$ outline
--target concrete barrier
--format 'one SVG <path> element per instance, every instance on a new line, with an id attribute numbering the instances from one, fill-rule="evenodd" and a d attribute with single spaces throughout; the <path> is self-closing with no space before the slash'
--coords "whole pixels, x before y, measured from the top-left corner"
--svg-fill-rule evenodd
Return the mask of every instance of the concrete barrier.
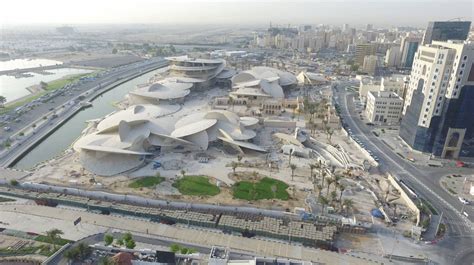
<path id="1" fill-rule="evenodd" d="M 414 202 L 409 195 L 400 185 L 396 179 L 392 175 L 388 173 L 387 177 L 393 187 L 394 187 L 400 192 L 401 196 L 401 197 L 406 204 L 409 209 L 413 211 L 416 215 L 416 226 L 418 226 L 420 221 L 420 211 Z"/>

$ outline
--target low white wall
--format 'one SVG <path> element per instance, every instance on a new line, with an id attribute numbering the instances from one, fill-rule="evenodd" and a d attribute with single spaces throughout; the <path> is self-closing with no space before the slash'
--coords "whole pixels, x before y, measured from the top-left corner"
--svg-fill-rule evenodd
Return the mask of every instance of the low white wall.
<path id="1" fill-rule="evenodd" d="M 399 184 L 397 180 L 390 174 L 387 174 L 388 178 L 388 179 L 392 185 L 393 186 L 400 192 L 401 196 L 401 197 L 408 207 L 408 208 L 414 212 L 415 212 L 417 220 L 416 219 L 416 224 L 418 227 L 420 220 L 420 211 L 416 205 L 411 198 Z"/>
<path id="2" fill-rule="evenodd" d="M 264 126 L 268 127 L 285 128 L 296 128 L 296 121 L 291 121 L 277 120 L 265 119 L 263 122 Z"/>

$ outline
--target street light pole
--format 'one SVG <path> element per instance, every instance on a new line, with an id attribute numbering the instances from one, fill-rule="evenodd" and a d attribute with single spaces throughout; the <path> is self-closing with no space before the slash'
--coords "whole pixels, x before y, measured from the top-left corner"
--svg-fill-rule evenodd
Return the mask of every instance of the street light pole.
<path id="1" fill-rule="evenodd" d="M 435 237 L 437 236 L 440 224 L 442 220 L 442 217 L 444 212 L 442 212 L 440 216 L 439 221 L 436 228 Z"/>

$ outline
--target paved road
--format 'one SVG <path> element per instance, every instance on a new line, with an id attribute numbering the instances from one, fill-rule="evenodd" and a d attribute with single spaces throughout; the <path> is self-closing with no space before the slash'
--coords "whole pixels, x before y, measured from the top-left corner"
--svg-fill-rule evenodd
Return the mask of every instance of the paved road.
<path id="1" fill-rule="evenodd" d="M 352 94 L 346 92 L 344 88 L 340 86 L 335 91 L 336 101 L 341 108 L 341 116 L 347 125 L 352 131 L 355 137 L 359 138 L 365 145 L 371 151 L 380 158 L 379 167 L 382 172 L 389 172 L 405 182 L 409 186 L 420 196 L 430 202 L 439 212 L 443 212 L 444 221 L 448 224 L 448 236 L 438 244 L 440 246 L 440 250 L 453 260 L 453 264 L 472 264 L 472 260 L 468 259 L 474 255 L 474 250 L 473 229 L 472 224 L 474 213 L 471 207 L 466 207 L 465 210 L 469 215 L 469 219 L 464 217 L 460 212 L 462 205 L 458 200 L 449 194 L 439 186 L 438 178 L 433 177 L 432 169 L 422 168 L 418 168 L 408 161 L 401 158 L 379 139 L 379 138 L 372 134 L 370 128 L 358 118 L 358 113 L 355 108 Z"/>
<path id="2" fill-rule="evenodd" d="M 163 246 L 168 247 L 177 242 L 164 238 L 154 238 L 137 235 L 133 235 L 133 239 L 137 242 L 157 246 Z M 103 242 L 104 237 L 106 233 L 100 233 L 85 238 L 76 242 L 70 246 L 70 248 L 74 247 L 81 243 L 88 245 L 92 245 Z M 179 242 L 181 246 L 194 249 L 200 253 L 210 253 L 212 246 L 207 246 L 201 245 L 197 246 Z M 48 265 L 59 264 L 63 265 L 67 265 L 68 263 L 64 256 L 64 251 L 48 263 Z M 243 260 L 247 259 L 251 259 L 254 257 L 244 253 L 240 253 L 233 250 L 230 254 L 230 259 L 239 259 Z M 111 234 L 115 238 L 119 238 L 123 237 L 124 233 L 115 232 L 111 232 L 106 234 Z"/>
<path id="3" fill-rule="evenodd" d="M 58 118 L 53 119 L 49 118 L 48 121 L 35 128 L 35 135 L 27 135 L 21 140 L 21 145 L 14 144 L 0 159 L 0 166 L 9 166 L 23 153 L 29 148 L 44 137 L 47 133 L 60 124 L 65 121 L 78 111 L 81 107 L 79 104 L 71 105 L 66 104 L 80 95 L 85 95 L 85 101 L 89 100 L 99 92 L 101 87 L 105 90 L 107 86 L 112 85 L 157 68 L 165 66 L 166 62 L 162 60 L 153 60 L 149 61 L 132 64 L 122 69 L 116 70 L 93 81 L 80 85 L 76 92 L 82 92 L 74 97 L 57 97 L 53 102 L 40 105 L 33 111 L 28 112 L 21 117 L 23 125 L 34 123 L 39 119 L 49 112 L 51 108 L 55 108 L 54 112 L 62 106 L 65 106 L 65 110 L 60 113 Z M 18 126 L 9 132 L 10 135 L 25 128 Z M 99 88 L 96 93 L 91 91 Z M 51 105 L 55 107 L 48 107 Z"/>

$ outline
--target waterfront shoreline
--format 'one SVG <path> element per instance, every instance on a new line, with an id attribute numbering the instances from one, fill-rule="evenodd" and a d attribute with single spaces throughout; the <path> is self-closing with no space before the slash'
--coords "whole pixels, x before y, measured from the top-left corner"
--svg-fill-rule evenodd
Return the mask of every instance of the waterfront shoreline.
<path id="1" fill-rule="evenodd" d="M 23 151 L 9 159 L 5 159 L 5 156 L 8 155 L 11 149 L 18 146 L 19 143 L 15 143 L 18 145 L 12 145 L 9 149 L 5 149 L 0 156 L 1 158 L 3 155 L 3 166 L 9 167 L 14 165 L 39 144 L 46 139 L 75 115 L 81 111 L 84 107 L 78 107 L 80 108 L 70 109 L 72 111 L 68 113 L 67 112 L 66 116 L 56 120 L 54 125 L 50 126 L 47 131 L 39 134 L 33 135 L 36 139 L 31 143 L 27 146 L 22 145 Z M 142 70 L 129 77 L 121 79 L 116 80 L 98 90 L 97 91 L 97 87 L 94 87 L 81 93 L 81 95 L 87 95 L 87 97 L 81 101 L 92 101 L 106 92 L 120 85 L 143 75 L 166 66 L 162 64 L 157 64 L 150 67 L 145 70 Z M 29 127 L 27 126 L 20 130 L 19 130 L 17 134 L 23 131 Z M 55 109 L 58 109 L 62 106 L 59 106 Z M 90 91 L 94 91 L 91 94 Z M 23 140 L 28 141 L 29 139 Z M 96 91 L 99 93 L 94 93 Z M 50 113 L 45 114 L 49 115 Z"/>

